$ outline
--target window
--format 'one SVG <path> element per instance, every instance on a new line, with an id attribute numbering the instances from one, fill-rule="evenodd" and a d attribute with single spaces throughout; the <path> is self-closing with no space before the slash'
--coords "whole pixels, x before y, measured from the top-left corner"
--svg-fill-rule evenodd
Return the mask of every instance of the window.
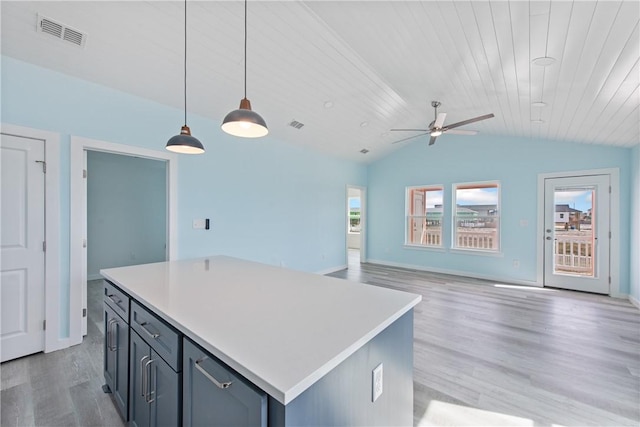
<path id="1" fill-rule="evenodd" d="M 443 186 L 419 186 L 417 187 L 408 187 L 406 191 L 407 224 L 405 241 L 407 245 L 413 245 L 429 247 L 442 247 L 442 226 L 443 204 Z"/>
<path id="2" fill-rule="evenodd" d="M 453 248 L 458 249 L 499 252 L 500 248 L 500 199 L 499 182 L 486 182 L 484 183 L 475 183 L 455 184 L 453 192 L 453 205 L 455 206 L 453 236 Z"/>
<path id="3" fill-rule="evenodd" d="M 361 201 L 360 197 L 349 197 L 348 199 L 349 229 L 349 233 L 360 233 L 361 227 Z"/>

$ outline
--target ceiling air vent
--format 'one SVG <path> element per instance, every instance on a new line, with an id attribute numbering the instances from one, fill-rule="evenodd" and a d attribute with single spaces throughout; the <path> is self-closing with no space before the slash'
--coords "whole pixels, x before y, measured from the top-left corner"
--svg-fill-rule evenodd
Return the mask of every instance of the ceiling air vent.
<path id="1" fill-rule="evenodd" d="M 48 34 L 62 40 L 80 47 L 84 47 L 87 38 L 87 34 L 38 14 L 37 31 Z"/>
<path id="2" fill-rule="evenodd" d="M 302 123 L 294 120 L 290 122 L 289 125 L 290 126 L 296 129 L 300 129 L 305 125 Z"/>

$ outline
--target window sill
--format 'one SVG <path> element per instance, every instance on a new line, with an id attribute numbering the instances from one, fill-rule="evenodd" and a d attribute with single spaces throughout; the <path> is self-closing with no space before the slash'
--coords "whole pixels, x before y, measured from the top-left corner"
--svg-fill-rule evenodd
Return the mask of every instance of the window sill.
<path id="1" fill-rule="evenodd" d="M 452 253 L 470 255 L 474 255 L 492 257 L 497 257 L 501 258 L 504 257 L 504 253 L 497 251 L 489 251 L 473 249 L 469 249 L 451 248 L 450 251 Z"/>
<path id="2" fill-rule="evenodd" d="M 413 245 L 409 244 L 405 244 L 402 246 L 406 249 L 424 251 L 442 252 L 446 252 L 446 249 L 442 247 L 435 246 Z"/>

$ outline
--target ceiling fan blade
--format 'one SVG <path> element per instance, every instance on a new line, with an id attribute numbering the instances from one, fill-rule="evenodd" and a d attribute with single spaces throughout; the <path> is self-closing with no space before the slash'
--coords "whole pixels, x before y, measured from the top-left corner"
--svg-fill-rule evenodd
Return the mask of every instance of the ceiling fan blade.
<path id="1" fill-rule="evenodd" d="M 442 128 L 443 127 L 446 116 L 446 113 L 439 113 L 432 127 L 438 128 Z"/>
<path id="2" fill-rule="evenodd" d="M 394 144 L 402 142 L 415 138 L 426 135 L 429 133 L 427 132 L 425 133 L 423 133 L 416 135 L 392 142 L 392 144 Z"/>
<path id="3" fill-rule="evenodd" d="M 494 116 L 495 115 L 492 113 L 485 115 L 466 120 L 452 124 L 446 126 L 443 130 L 444 131 L 476 122 L 494 117 Z"/>
<path id="4" fill-rule="evenodd" d="M 430 146 L 434 144 L 436 140 L 437 137 L 431 136 L 430 140 L 428 145 Z"/>
<path id="5" fill-rule="evenodd" d="M 410 131 L 423 132 L 427 132 L 430 130 L 428 129 L 390 129 L 390 131 Z"/>
<path id="6" fill-rule="evenodd" d="M 478 131 L 472 130 L 452 129 L 450 130 L 446 130 L 446 133 L 450 134 L 465 135 L 474 135 L 478 134 Z"/>

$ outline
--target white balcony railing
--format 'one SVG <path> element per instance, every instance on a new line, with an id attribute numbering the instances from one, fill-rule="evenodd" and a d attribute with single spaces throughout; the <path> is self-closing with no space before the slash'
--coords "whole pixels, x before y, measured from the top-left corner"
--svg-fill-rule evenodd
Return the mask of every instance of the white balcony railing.
<path id="1" fill-rule="evenodd" d="M 562 235 L 556 232 L 554 250 L 554 271 L 557 272 L 593 276 L 594 272 L 593 251 L 593 238 L 591 234 L 585 235 Z"/>

